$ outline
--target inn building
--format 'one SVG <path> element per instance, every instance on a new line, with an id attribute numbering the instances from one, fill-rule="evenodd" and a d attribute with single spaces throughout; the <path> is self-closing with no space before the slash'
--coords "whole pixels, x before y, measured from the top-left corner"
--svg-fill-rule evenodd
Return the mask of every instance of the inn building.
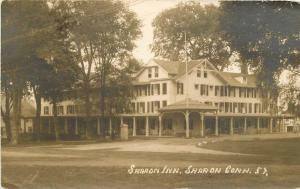
<path id="1" fill-rule="evenodd" d="M 218 71 L 207 59 L 195 60 L 190 61 L 186 64 L 181 62 L 174 62 L 156 59 L 152 59 L 139 71 L 133 75 L 134 97 L 131 102 L 130 112 L 119 114 L 113 118 L 107 118 L 106 131 L 109 134 L 115 130 L 118 130 L 120 125 L 127 124 L 130 136 L 169 136 L 202 137 L 212 135 L 254 134 L 278 132 L 286 132 L 283 122 L 283 118 L 292 118 L 292 115 L 279 114 L 276 110 L 276 104 L 271 104 L 271 93 L 263 90 L 257 87 L 257 81 L 255 75 L 247 75 L 239 73 L 233 73 Z M 84 126 L 82 123 L 83 115 L 77 112 L 76 103 L 72 100 L 65 100 L 58 107 L 58 111 L 60 119 L 61 132 L 79 135 L 85 132 Z M 44 129 L 50 133 L 55 131 L 51 123 L 52 112 L 52 108 L 49 102 L 43 100 L 42 107 L 42 114 L 44 125 Z M 100 134 L 100 114 L 96 112 L 93 115 L 93 123 L 96 134 Z"/>

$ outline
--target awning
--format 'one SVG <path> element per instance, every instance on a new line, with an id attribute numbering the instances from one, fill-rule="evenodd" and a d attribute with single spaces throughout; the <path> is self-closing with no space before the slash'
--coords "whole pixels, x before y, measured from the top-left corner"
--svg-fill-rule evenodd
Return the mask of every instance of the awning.
<path id="1" fill-rule="evenodd" d="M 194 100 L 188 99 L 186 100 L 180 101 L 169 105 L 159 109 L 160 112 L 177 111 L 184 111 L 188 110 L 197 111 L 207 111 L 209 110 L 214 111 L 218 108 L 212 105 L 207 104 Z"/>

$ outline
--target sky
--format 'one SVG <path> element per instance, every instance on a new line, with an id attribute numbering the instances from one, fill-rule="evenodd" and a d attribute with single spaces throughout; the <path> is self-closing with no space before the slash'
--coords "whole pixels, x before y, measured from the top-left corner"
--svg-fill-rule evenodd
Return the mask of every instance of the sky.
<path id="1" fill-rule="evenodd" d="M 139 19 L 141 19 L 143 27 L 141 28 L 142 32 L 142 37 L 136 41 L 136 47 L 133 52 L 134 57 L 140 60 L 144 63 L 147 63 L 150 59 L 154 57 L 154 55 L 150 49 L 150 45 L 153 40 L 153 31 L 152 22 L 155 17 L 160 13 L 166 9 L 174 8 L 178 3 L 182 2 L 191 1 L 189 0 L 123 0 L 132 11 L 136 12 Z M 194 0 L 204 5 L 210 4 L 219 5 L 219 0 Z M 232 72 L 240 72 L 240 69 L 236 65 L 232 65 L 226 70 Z M 280 79 L 281 83 L 285 83 L 288 81 L 287 78 L 288 73 L 284 72 L 286 73 L 282 73 Z M 297 80 L 297 85 L 300 86 L 300 79 Z"/>
<path id="2" fill-rule="evenodd" d="M 152 52 L 151 54 L 150 45 L 153 40 L 153 31 L 152 22 L 155 17 L 161 12 L 166 9 L 168 9 L 176 6 L 178 3 L 188 1 L 186 0 L 125 0 L 128 6 L 132 11 L 136 12 L 138 16 L 142 21 L 142 37 L 138 40 L 136 42 L 137 47 L 134 49 L 133 54 L 136 59 L 141 60 L 145 63 L 149 61 L 149 60 L 155 56 Z M 218 5 L 218 1 L 216 0 L 197 0 L 204 5 L 209 4 L 213 4 Z"/>

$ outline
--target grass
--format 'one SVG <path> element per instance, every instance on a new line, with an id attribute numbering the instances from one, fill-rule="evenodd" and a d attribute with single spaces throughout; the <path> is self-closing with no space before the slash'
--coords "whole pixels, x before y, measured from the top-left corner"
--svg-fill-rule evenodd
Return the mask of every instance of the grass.
<path id="1" fill-rule="evenodd" d="M 256 154 L 252 156 L 211 155 L 184 153 L 161 153 L 139 152 L 123 152 L 111 150 L 93 150 L 81 152 L 82 151 L 65 150 L 50 148 L 30 148 L 18 147 L 6 150 L 11 151 L 47 154 L 62 154 L 78 156 L 73 158 L 55 157 L 2 157 L 2 181 L 7 188 L 26 188 L 30 189 L 49 188 L 57 189 L 64 188 L 127 188 L 141 188 L 145 189 L 156 188 L 264 188 L 293 188 L 300 187 L 300 138 L 293 139 L 264 140 L 244 141 L 227 141 L 212 143 L 202 146 L 209 149 L 251 154 Z M 259 166 L 268 168 L 269 176 L 255 175 L 227 175 L 223 173 L 218 175 L 205 174 L 189 175 L 184 174 L 180 175 L 130 175 L 126 172 L 132 163 L 142 167 L 162 167 L 165 165 L 172 167 L 179 167 L 183 169 L 189 165 L 193 165 L 193 167 L 224 167 L 230 164 L 235 167 L 247 167 L 254 168 Z"/>
<path id="2" fill-rule="evenodd" d="M 291 165 L 293 164 L 300 165 L 300 138 L 291 138 L 289 139 L 275 139 L 263 140 L 241 141 L 227 141 L 215 143 L 210 143 L 202 147 L 206 148 L 216 150 L 231 152 L 260 155 L 265 157 L 262 159 L 266 159 L 265 163 L 270 163 L 272 164 L 277 163 L 281 163 L 285 165 Z"/>

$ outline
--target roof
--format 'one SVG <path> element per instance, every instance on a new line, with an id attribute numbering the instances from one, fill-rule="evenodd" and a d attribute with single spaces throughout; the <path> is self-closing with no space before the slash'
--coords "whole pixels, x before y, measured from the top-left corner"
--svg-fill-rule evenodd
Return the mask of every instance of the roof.
<path id="1" fill-rule="evenodd" d="M 180 101 L 169 105 L 159 109 L 160 112 L 176 111 L 187 110 L 217 110 L 217 107 L 203 103 L 200 102 L 195 100 L 188 99 L 186 100 Z"/>
<path id="2" fill-rule="evenodd" d="M 192 60 L 188 62 L 188 72 L 198 65 L 203 63 L 207 64 L 207 65 L 209 69 L 208 71 L 214 74 L 225 83 L 228 85 L 232 86 L 241 87 L 255 87 L 257 86 L 256 81 L 256 76 L 254 75 L 250 75 L 238 73 L 226 72 L 219 71 L 215 68 L 213 64 L 206 59 L 200 59 L 198 60 Z M 171 74 L 175 76 L 175 80 L 182 76 L 186 73 L 185 63 L 184 62 L 174 61 L 170 61 L 158 59 L 153 59 L 154 63 L 155 62 L 168 72 L 168 74 Z M 238 77 L 245 77 L 247 78 L 245 83 L 240 82 L 237 78 Z M 143 67 L 139 72 L 140 73 L 147 67 Z"/>
<path id="3" fill-rule="evenodd" d="M 227 84 L 231 86 L 242 87 L 256 87 L 256 76 L 254 75 L 250 75 L 238 73 L 222 72 L 218 72 L 219 75 L 224 79 Z M 245 83 L 242 83 L 237 80 L 236 77 L 246 77 L 247 79 Z"/>
<path id="4" fill-rule="evenodd" d="M 178 61 L 169 61 L 158 59 L 153 59 L 153 61 L 154 61 L 159 65 L 165 69 L 169 74 L 177 74 L 178 72 L 179 65 L 181 64 L 183 64 Z"/>

